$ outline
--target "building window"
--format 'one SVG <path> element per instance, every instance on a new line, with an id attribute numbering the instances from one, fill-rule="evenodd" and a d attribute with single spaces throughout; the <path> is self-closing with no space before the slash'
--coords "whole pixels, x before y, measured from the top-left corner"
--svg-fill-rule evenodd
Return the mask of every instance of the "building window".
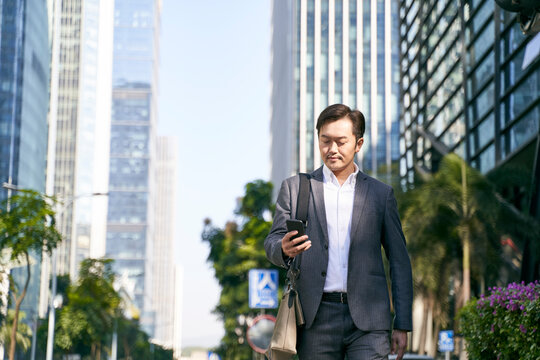
<path id="1" fill-rule="evenodd" d="M 492 81 L 478 96 L 476 99 L 474 99 L 469 107 L 469 123 L 471 127 L 474 124 L 480 119 L 486 115 L 489 110 L 493 107 L 494 91 L 494 84 Z"/>
<path id="2" fill-rule="evenodd" d="M 540 104 L 534 108 L 526 115 L 511 127 L 508 135 L 509 139 L 506 142 L 509 147 L 507 153 L 509 154 L 513 152 L 528 141 L 537 135 L 539 130 L 540 108 Z"/>
<path id="3" fill-rule="evenodd" d="M 524 82 L 515 89 L 505 100 L 502 104 L 501 120 L 505 125 L 521 115 L 521 113 L 536 100 L 540 97 L 540 68 L 527 77 Z"/>
<path id="4" fill-rule="evenodd" d="M 494 25 L 493 20 L 482 32 L 476 39 L 469 49 L 467 53 L 467 70 L 470 71 L 473 66 L 480 60 L 485 53 L 492 45 L 494 41 Z"/>
<path id="5" fill-rule="evenodd" d="M 495 165 L 495 148 L 493 144 L 491 146 L 487 148 L 484 152 L 480 154 L 479 159 L 479 169 L 482 173 L 486 173 L 492 169 Z"/>
<path id="6" fill-rule="evenodd" d="M 488 55 L 476 69 L 476 70 L 471 73 L 467 85 L 468 92 L 467 95 L 467 99 L 469 100 L 474 97 L 477 93 L 493 75 L 495 66 L 494 61 L 494 55 L 491 51 Z"/>

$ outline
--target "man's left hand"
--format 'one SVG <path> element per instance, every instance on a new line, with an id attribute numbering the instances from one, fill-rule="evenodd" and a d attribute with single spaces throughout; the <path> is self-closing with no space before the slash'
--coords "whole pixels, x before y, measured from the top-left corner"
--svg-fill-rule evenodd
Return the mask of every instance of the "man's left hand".
<path id="1" fill-rule="evenodd" d="M 408 336 L 407 331 L 396 329 L 394 329 L 392 334 L 391 345 L 391 354 L 396 354 L 397 351 L 397 356 L 396 360 L 400 360 L 402 359 L 406 349 L 407 345 L 407 338 Z"/>

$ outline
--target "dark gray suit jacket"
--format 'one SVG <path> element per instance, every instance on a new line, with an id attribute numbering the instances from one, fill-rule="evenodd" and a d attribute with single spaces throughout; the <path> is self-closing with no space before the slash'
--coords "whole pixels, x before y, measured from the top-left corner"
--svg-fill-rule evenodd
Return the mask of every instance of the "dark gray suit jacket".
<path id="1" fill-rule="evenodd" d="M 395 316 L 393 323 L 395 329 L 412 331 L 412 277 L 411 266 L 397 209 L 397 204 L 391 187 L 360 172 L 357 176 L 354 198 L 347 286 L 349 308 L 354 323 L 361 330 L 367 331 L 392 329 L 392 320 L 390 310 L 390 301 L 382 257 L 381 244 L 389 260 Z M 306 322 L 306 327 L 310 327 L 314 320 L 322 297 L 328 263 L 328 239 L 323 184 L 322 166 L 311 174 L 311 190 L 309 202 L 307 234 L 312 243 L 311 248 L 301 254 L 300 273 L 297 286 Z M 268 259 L 277 266 L 286 267 L 281 247 L 281 239 L 286 233 L 286 220 L 295 217 L 299 187 L 299 175 L 284 180 L 277 200 L 273 226 L 264 243 Z"/>

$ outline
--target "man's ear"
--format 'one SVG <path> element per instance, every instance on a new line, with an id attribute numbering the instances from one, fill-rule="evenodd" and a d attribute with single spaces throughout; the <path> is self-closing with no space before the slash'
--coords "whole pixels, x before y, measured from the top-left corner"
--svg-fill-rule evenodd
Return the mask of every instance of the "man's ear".
<path id="1" fill-rule="evenodd" d="M 357 140 L 355 152 L 359 152 L 362 146 L 364 141 L 363 137 L 362 137 Z"/>

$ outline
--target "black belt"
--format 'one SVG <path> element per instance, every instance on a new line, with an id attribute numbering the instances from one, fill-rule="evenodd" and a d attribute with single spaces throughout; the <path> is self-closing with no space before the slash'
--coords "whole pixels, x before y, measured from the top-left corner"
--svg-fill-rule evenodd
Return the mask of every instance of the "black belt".
<path id="1" fill-rule="evenodd" d="M 346 304 L 348 303 L 347 298 L 347 293 L 337 292 L 331 292 L 329 293 L 323 293 L 322 300 L 323 301 L 330 302 L 334 302 Z"/>

